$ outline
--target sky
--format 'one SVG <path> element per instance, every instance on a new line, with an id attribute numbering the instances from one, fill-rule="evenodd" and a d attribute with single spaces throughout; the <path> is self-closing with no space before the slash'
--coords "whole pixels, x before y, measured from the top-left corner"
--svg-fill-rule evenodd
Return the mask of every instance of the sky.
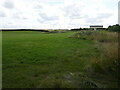
<path id="1" fill-rule="evenodd" d="M 118 23 L 120 26 L 120 2 L 119 0 L 118 9 Z"/>
<path id="2" fill-rule="evenodd" d="M 118 1 L 120 0 L 0 0 L 0 28 L 3 29 L 7 28 L 28 29 L 65 29 L 78 28 L 82 27 L 83 28 L 87 28 L 91 25 L 103 25 L 105 28 L 109 26 L 110 25 L 114 25 L 118 23 Z"/>

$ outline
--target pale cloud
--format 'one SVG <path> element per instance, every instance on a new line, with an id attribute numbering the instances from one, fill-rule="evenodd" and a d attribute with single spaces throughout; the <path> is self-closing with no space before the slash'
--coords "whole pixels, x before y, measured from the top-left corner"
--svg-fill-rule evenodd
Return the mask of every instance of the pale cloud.
<path id="1" fill-rule="evenodd" d="M 14 8 L 14 4 L 11 0 L 7 0 L 3 3 L 5 4 L 3 5 L 5 8 L 12 9 Z"/>
<path id="2" fill-rule="evenodd" d="M 82 10 L 80 5 L 74 3 L 74 4 L 69 5 L 65 6 L 64 6 L 62 10 L 64 11 L 64 16 L 67 16 L 71 19 L 77 19 L 81 18 L 82 12 L 81 14 L 81 10 Z"/>
<path id="3" fill-rule="evenodd" d="M 91 1 L 85 0 L 0 0 L 0 28 L 39 28 L 43 29 L 52 28 L 71 28 L 88 27 L 93 24 L 99 24 L 105 26 L 103 27 L 108 27 L 106 26 L 117 24 L 118 14 L 117 15 L 118 11 L 117 9 L 118 1 L 120 0 L 103 0 L 105 1 L 97 0 L 89 0 Z"/>
<path id="4" fill-rule="evenodd" d="M 6 17 L 6 13 L 4 11 L 0 11 L 0 17 Z"/>
<path id="5" fill-rule="evenodd" d="M 86 17 L 85 19 L 86 23 L 93 24 L 97 24 L 95 23 L 102 24 L 103 22 L 107 22 L 105 21 L 103 21 L 108 19 L 113 15 L 110 13 L 99 13 L 101 14 L 96 14 L 96 17 Z"/>
<path id="6" fill-rule="evenodd" d="M 53 21 L 58 19 L 58 17 L 56 16 L 49 16 L 45 13 L 39 13 L 39 15 L 43 21 Z"/>

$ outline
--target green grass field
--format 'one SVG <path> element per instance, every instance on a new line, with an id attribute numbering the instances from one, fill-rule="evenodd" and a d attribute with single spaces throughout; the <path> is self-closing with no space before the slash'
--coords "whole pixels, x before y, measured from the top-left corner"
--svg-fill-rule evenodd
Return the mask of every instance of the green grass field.
<path id="1" fill-rule="evenodd" d="M 0 90 L 2 87 L 2 32 L 0 30 Z"/>
<path id="2" fill-rule="evenodd" d="M 106 76 L 107 74 L 102 73 L 97 75 L 97 72 L 94 78 L 87 77 L 89 76 L 87 72 L 89 72 L 88 66 L 89 67 L 90 67 L 92 62 L 91 60 L 95 57 L 100 58 L 100 54 L 101 52 L 99 49 L 98 45 L 92 40 L 86 40 L 73 38 L 69 38 L 69 36 L 73 36 L 72 35 L 77 32 L 59 33 L 44 33 L 32 31 L 13 31 L 9 32 L 5 31 L 7 32 L 2 32 L 2 61 L 3 65 L 2 69 L 3 75 L 3 88 L 80 88 L 103 87 L 101 88 L 108 87 L 117 87 L 115 79 L 111 81 L 111 76 Z M 109 77 L 108 79 L 106 78 Z"/>

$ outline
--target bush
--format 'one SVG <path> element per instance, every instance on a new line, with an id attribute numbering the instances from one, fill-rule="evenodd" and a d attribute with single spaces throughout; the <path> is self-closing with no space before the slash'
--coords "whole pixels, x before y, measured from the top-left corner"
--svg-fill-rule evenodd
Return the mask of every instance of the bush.
<path id="1" fill-rule="evenodd" d="M 70 37 L 82 39 L 87 40 L 85 39 L 90 40 L 94 40 L 100 42 L 116 42 L 118 39 L 118 33 L 114 32 L 107 32 L 103 33 L 105 32 L 93 31 L 82 31 L 78 33 L 77 33 Z"/>
<path id="2" fill-rule="evenodd" d="M 90 31 L 82 31 L 78 33 L 77 33 L 72 37 L 74 38 L 83 39 L 83 38 L 87 40 L 92 40 L 96 41 L 96 43 L 99 48 L 98 48 L 100 52 L 99 57 L 99 59 L 97 56 L 93 56 L 91 59 L 91 63 L 89 67 L 86 69 L 89 76 L 90 74 L 90 77 L 95 77 L 95 75 L 100 78 L 103 78 L 107 80 L 105 82 L 104 80 L 102 81 L 106 83 L 107 86 L 109 81 L 109 80 L 114 84 L 113 88 L 114 87 L 118 87 L 116 83 L 118 82 L 117 77 L 118 77 L 118 73 L 117 75 L 119 68 L 118 70 L 119 66 L 118 51 L 118 32 L 112 32 Z M 109 86 L 110 87 L 111 87 L 113 86 Z M 109 84 L 111 85 L 111 83 Z"/>
<path id="3" fill-rule="evenodd" d="M 117 25 L 109 26 L 107 30 L 110 31 L 116 32 L 120 32 L 120 25 L 116 24 Z"/>
<path id="4" fill-rule="evenodd" d="M 75 29 L 71 29 L 71 31 L 78 31 L 85 30 L 89 30 L 89 28 L 77 28 Z"/>

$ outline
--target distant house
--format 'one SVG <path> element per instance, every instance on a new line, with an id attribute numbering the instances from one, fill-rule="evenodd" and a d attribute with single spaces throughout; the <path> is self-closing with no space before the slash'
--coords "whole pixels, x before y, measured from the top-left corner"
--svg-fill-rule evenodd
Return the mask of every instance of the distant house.
<path id="1" fill-rule="evenodd" d="M 90 28 L 94 28 L 92 29 L 97 30 L 97 28 L 103 28 L 103 25 L 91 25 Z"/>

